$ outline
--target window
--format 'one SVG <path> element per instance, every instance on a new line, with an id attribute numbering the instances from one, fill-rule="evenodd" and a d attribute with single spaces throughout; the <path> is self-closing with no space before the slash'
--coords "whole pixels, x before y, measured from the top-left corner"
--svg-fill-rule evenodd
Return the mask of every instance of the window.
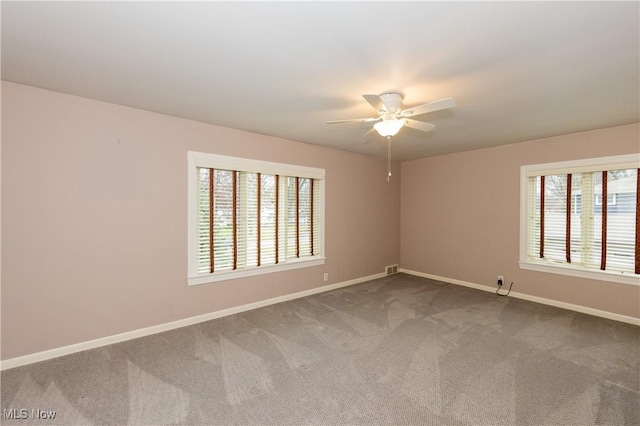
<path id="1" fill-rule="evenodd" d="M 640 209 L 638 173 L 640 165 L 640 155 L 628 155 L 575 161 L 521 166 L 521 211 L 520 268 L 640 285 Z"/>
<path id="2" fill-rule="evenodd" d="M 608 205 L 615 205 L 617 202 L 617 194 L 615 193 L 613 194 L 608 194 L 607 201 Z M 595 205 L 600 206 L 602 206 L 602 194 L 600 193 L 596 193 L 595 195 L 594 193 L 595 199 Z"/>
<path id="3" fill-rule="evenodd" d="M 199 284 L 324 264 L 324 170 L 320 169 L 202 153 L 188 152 L 189 187 L 189 229 L 188 284 Z"/>

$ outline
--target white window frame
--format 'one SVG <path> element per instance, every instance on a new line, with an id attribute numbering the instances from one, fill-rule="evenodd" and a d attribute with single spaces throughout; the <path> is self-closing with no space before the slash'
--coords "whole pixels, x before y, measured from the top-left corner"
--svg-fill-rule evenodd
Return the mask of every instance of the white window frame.
<path id="1" fill-rule="evenodd" d="M 595 199 L 594 201 L 596 206 L 602 206 L 602 194 L 593 194 L 595 195 Z M 613 193 L 615 194 L 611 194 L 611 200 L 606 203 L 609 205 L 616 205 L 617 203 L 617 194 Z"/>
<path id="2" fill-rule="evenodd" d="M 187 169 L 188 173 L 188 272 L 187 281 L 189 285 L 197 285 L 284 271 L 321 265 L 325 264 L 325 169 L 265 161 L 198 152 L 188 151 L 187 155 L 188 165 Z M 319 246 L 314 251 L 314 256 L 296 259 L 284 259 L 277 264 L 270 264 L 230 271 L 224 271 L 203 274 L 197 272 L 197 237 L 198 215 L 198 168 L 205 168 L 229 170 L 244 172 L 286 176 L 294 176 L 314 179 L 319 182 L 319 236 L 318 240 Z"/>
<path id="3" fill-rule="evenodd" d="M 573 173 L 583 173 L 606 170 L 629 169 L 640 167 L 640 154 L 631 154 L 615 156 L 540 164 L 526 165 L 521 166 L 520 177 L 520 232 L 519 265 L 521 269 L 606 281 L 640 286 L 640 278 L 637 274 L 619 272 L 588 269 L 580 266 L 563 263 L 554 263 L 548 260 L 531 258 L 528 254 L 529 239 L 528 220 L 529 204 L 532 200 L 529 183 L 529 177 L 544 175 L 553 175 Z M 582 208 L 584 212 L 584 202 Z"/>

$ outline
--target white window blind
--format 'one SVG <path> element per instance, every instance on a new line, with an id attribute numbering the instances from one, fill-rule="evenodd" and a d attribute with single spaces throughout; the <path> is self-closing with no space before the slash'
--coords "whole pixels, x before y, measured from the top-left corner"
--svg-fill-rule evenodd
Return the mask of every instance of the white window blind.
<path id="1" fill-rule="evenodd" d="M 190 153 L 190 172 L 197 177 L 190 206 L 190 228 L 190 258 L 189 273 L 190 283 L 209 282 L 208 278 L 221 277 L 225 279 L 303 266 L 312 266 L 309 262 L 324 261 L 323 244 L 323 188 L 324 174 L 323 170 L 197 153 Z M 280 170 L 302 174 L 298 176 L 273 173 Z"/>
<path id="2" fill-rule="evenodd" d="M 544 208 L 543 212 L 544 226 L 544 231 L 540 236 L 543 240 L 543 250 L 545 258 L 554 261 L 564 261 L 566 257 L 566 215 L 567 207 L 566 203 L 567 175 L 550 175 L 545 177 L 544 182 Z"/>
<path id="3" fill-rule="evenodd" d="M 637 170 L 616 170 L 608 172 L 607 221 L 607 240 L 606 244 L 607 268 L 616 270 L 634 272 L 635 239 L 633 233 L 636 216 L 635 208 L 637 203 L 635 189 L 637 177 Z"/>
<path id="4" fill-rule="evenodd" d="M 276 231 L 277 223 L 276 194 L 277 188 L 276 181 L 277 177 L 273 175 L 266 175 L 262 174 L 260 180 L 261 184 L 260 193 L 260 215 L 259 224 L 260 236 L 258 239 L 260 242 L 259 246 L 260 250 L 260 265 L 271 264 L 276 264 L 278 259 L 276 257 Z"/>
<path id="5" fill-rule="evenodd" d="M 617 163 L 593 165 L 591 169 L 583 164 L 578 167 L 549 167 L 546 171 L 524 170 L 523 202 L 526 207 L 526 214 L 523 218 L 523 230 L 521 236 L 525 244 L 524 256 L 521 254 L 521 265 L 550 265 L 640 277 L 640 243 L 638 239 L 638 194 L 639 190 L 637 165 L 626 161 L 623 166 L 636 165 L 636 167 L 614 168 Z"/>

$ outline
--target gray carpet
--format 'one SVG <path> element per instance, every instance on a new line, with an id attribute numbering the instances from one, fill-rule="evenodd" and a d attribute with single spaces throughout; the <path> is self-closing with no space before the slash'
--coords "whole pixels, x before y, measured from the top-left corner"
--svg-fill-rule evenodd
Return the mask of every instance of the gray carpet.
<path id="1" fill-rule="evenodd" d="M 537 425 L 640 424 L 640 327 L 511 298 L 499 298 L 494 294 L 400 274 L 191 326 L 2 372 L 2 424 L 93 424 L 340 425 L 344 424 L 443 425 Z M 34 420 L 37 410 L 57 412 L 53 420 Z M 12 415 L 23 417 L 27 419 L 6 419 Z"/>

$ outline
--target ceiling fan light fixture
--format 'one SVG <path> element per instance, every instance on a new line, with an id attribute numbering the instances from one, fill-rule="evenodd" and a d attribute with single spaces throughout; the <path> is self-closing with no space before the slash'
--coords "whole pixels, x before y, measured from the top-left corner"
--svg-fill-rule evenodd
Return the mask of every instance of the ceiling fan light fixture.
<path id="1" fill-rule="evenodd" d="M 420 131 L 427 132 L 433 129 L 436 125 L 407 118 L 445 109 L 454 108 L 456 105 L 453 98 L 447 98 L 412 107 L 413 108 L 403 110 L 402 94 L 393 92 L 379 95 L 366 94 L 362 97 L 378 112 L 378 117 L 328 121 L 327 124 L 350 122 L 376 122 L 371 130 L 364 135 L 369 135 L 371 131 L 375 129 L 381 136 L 387 138 L 388 157 L 388 171 L 387 178 L 389 181 L 391 174 L 391 137 L 396 135 L 404 125 Z"/>
<path id="2" fill-rule="evenodd" d="M 395 136 L 399 131 L 405 123 L 404 120 L 392 119 L 384 120 L 379 122 L 374 125 L 375 130 L 382 136 L 385 137 Z"/>

